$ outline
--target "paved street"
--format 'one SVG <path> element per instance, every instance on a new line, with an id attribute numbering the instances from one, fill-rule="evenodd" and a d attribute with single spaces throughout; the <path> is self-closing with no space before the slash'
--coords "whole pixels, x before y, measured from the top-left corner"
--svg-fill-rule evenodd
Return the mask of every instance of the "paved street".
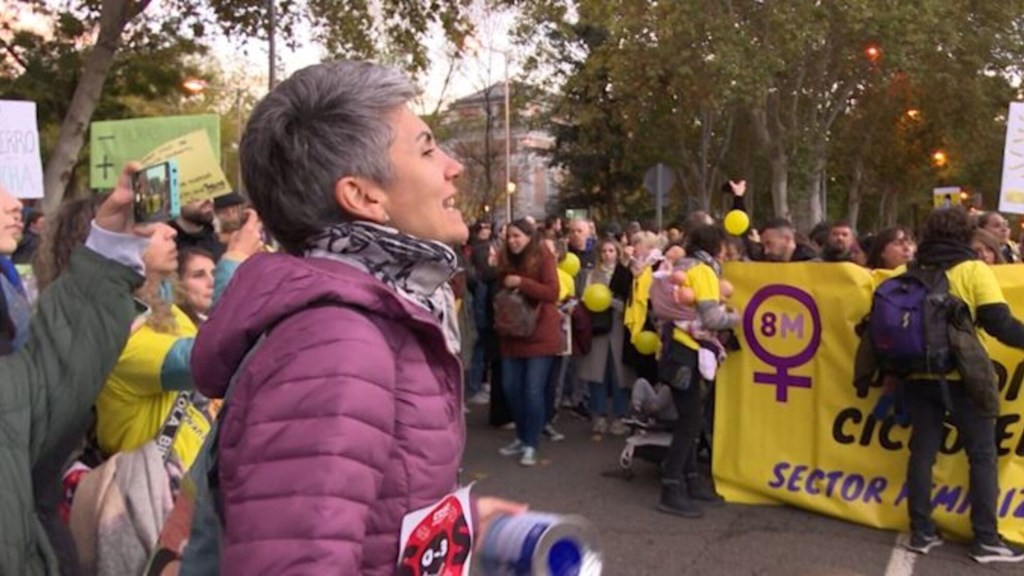
<path id="1" fill-rule="evenodd" d="M 637 475 L 632 481 L 602 476 L 601 472 L 615 469 L 623 439 L 607 436 L 601 444 L 590 441 L 588 423 L 563 416 L 556 427 L 568 436 L 564 443 L 542 443 L 538 467 L 531 469 L 520 467 L 515 460 L 501 457 L 497 450 L 512 439 L 512 433 L 486 426 L 487 407 L 475 406 L 469 417 L 469 439 L 465 462 L 465 480 L 477 480 L 479 492 L 527 502 L 536 510 L 583 514 L 597 525 L 605 553 L 606 575 L 836 575 L 944 576 L 966 574 L 1024 574 L 1022 565 L 982 566 L 968 559 L 963 544 L 948 544 L 924 558 L 902 553 L 891 559 L 897 534 L 871 529 L 785 507 L 733 505 L 708 510 L 703 520 L 688 520 L 659 513 L 654 508 L 659 493 L 655 466 L 641 461 L 636 463 Z"/>

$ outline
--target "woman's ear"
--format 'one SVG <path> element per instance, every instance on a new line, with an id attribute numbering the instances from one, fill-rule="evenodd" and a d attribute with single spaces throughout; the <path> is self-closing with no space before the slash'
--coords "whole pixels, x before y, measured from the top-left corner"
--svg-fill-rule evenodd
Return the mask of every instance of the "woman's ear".
<path id="1" fill-rule="evenodd" d="M 337 204 L 344 212 L 359 220 L 374 222 L 380 224 L 387 224 L 390 220 L 384 202 L 386 198 L 385 192 L 365 179 L 351 176 L 346 176 L 336 181 L 334 191 Z"/>

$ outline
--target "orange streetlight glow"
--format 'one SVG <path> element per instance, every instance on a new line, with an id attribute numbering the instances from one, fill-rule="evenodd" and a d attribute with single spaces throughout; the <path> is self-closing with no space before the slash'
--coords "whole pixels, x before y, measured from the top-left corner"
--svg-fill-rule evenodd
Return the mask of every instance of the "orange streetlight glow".
<path id="1" fill-rule="evenodd" d="M 906 115 L 909 119 L 914 120 L 919 119 L 921 114 L 919 109 L 911 109 L 906 111 Z"/>
<path id="2" fill-rule="evenodd" d="M 207 81 L 197 78 L 187 78 L 181 84 L 182 88 L 187 92 L 192 95 L 200 94 L 207 88 Z"/>
<path id="3" fill-rule="evenodd" d="M 874 45 L 869 45 L 865 50 L 865 54 L 868 60 L 873 63 L 880 59 L 881 55 L 881 50 L 878 46 Z"/>
<path id="4" fill-rule="evenodd" d="M 947 164 L 948 160 L 947 154 L 943 151 L 939 150 L 940 151 L 935 151 L 932 155 L 932 162 L 935 166 L 939 167 L 943 167 Z"/>

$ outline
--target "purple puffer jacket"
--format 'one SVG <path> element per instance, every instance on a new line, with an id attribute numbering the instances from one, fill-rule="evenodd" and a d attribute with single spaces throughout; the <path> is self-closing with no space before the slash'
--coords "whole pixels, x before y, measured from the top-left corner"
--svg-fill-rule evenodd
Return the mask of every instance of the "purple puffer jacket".
<path id="1" fill-rule="evenodd" d="M 219 460 L 226 529 L 222 554 L 222 574 L 393 574 L 396 568 L 402 515 L 435 502 L 455 487 L 466 434 L 461 406 L 462 372 L 458 359 L 447 351 L 440 325 L 429 313 L 400 296 L 373 277 L 341 262 L 262 253 L 244 262 L 198 336 L 191 360 L 196 389 L 213 398 L 223 397 L 227 383 L 252 344 L 268 329 L 267 338 L 249 361 L 233 389 L 228 411 L 220 429 Z"/>

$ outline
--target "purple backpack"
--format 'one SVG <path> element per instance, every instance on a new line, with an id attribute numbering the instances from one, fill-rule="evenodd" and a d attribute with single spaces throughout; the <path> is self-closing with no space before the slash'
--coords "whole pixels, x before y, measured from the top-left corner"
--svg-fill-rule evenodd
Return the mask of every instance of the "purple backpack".
<path id="1" fill-rule="evenodd" d="M 949 293 L 949 283 L 943 268 L 923 268 L 912 264 L 906 272 L 882 282 L 874 293 L 872 307 L 868 320 L 868 332 L 881 372 L 898 375 L 921 373 L 944 375 L 955 368 L 949 337 L 949 324 L 955 300 Z"/>

